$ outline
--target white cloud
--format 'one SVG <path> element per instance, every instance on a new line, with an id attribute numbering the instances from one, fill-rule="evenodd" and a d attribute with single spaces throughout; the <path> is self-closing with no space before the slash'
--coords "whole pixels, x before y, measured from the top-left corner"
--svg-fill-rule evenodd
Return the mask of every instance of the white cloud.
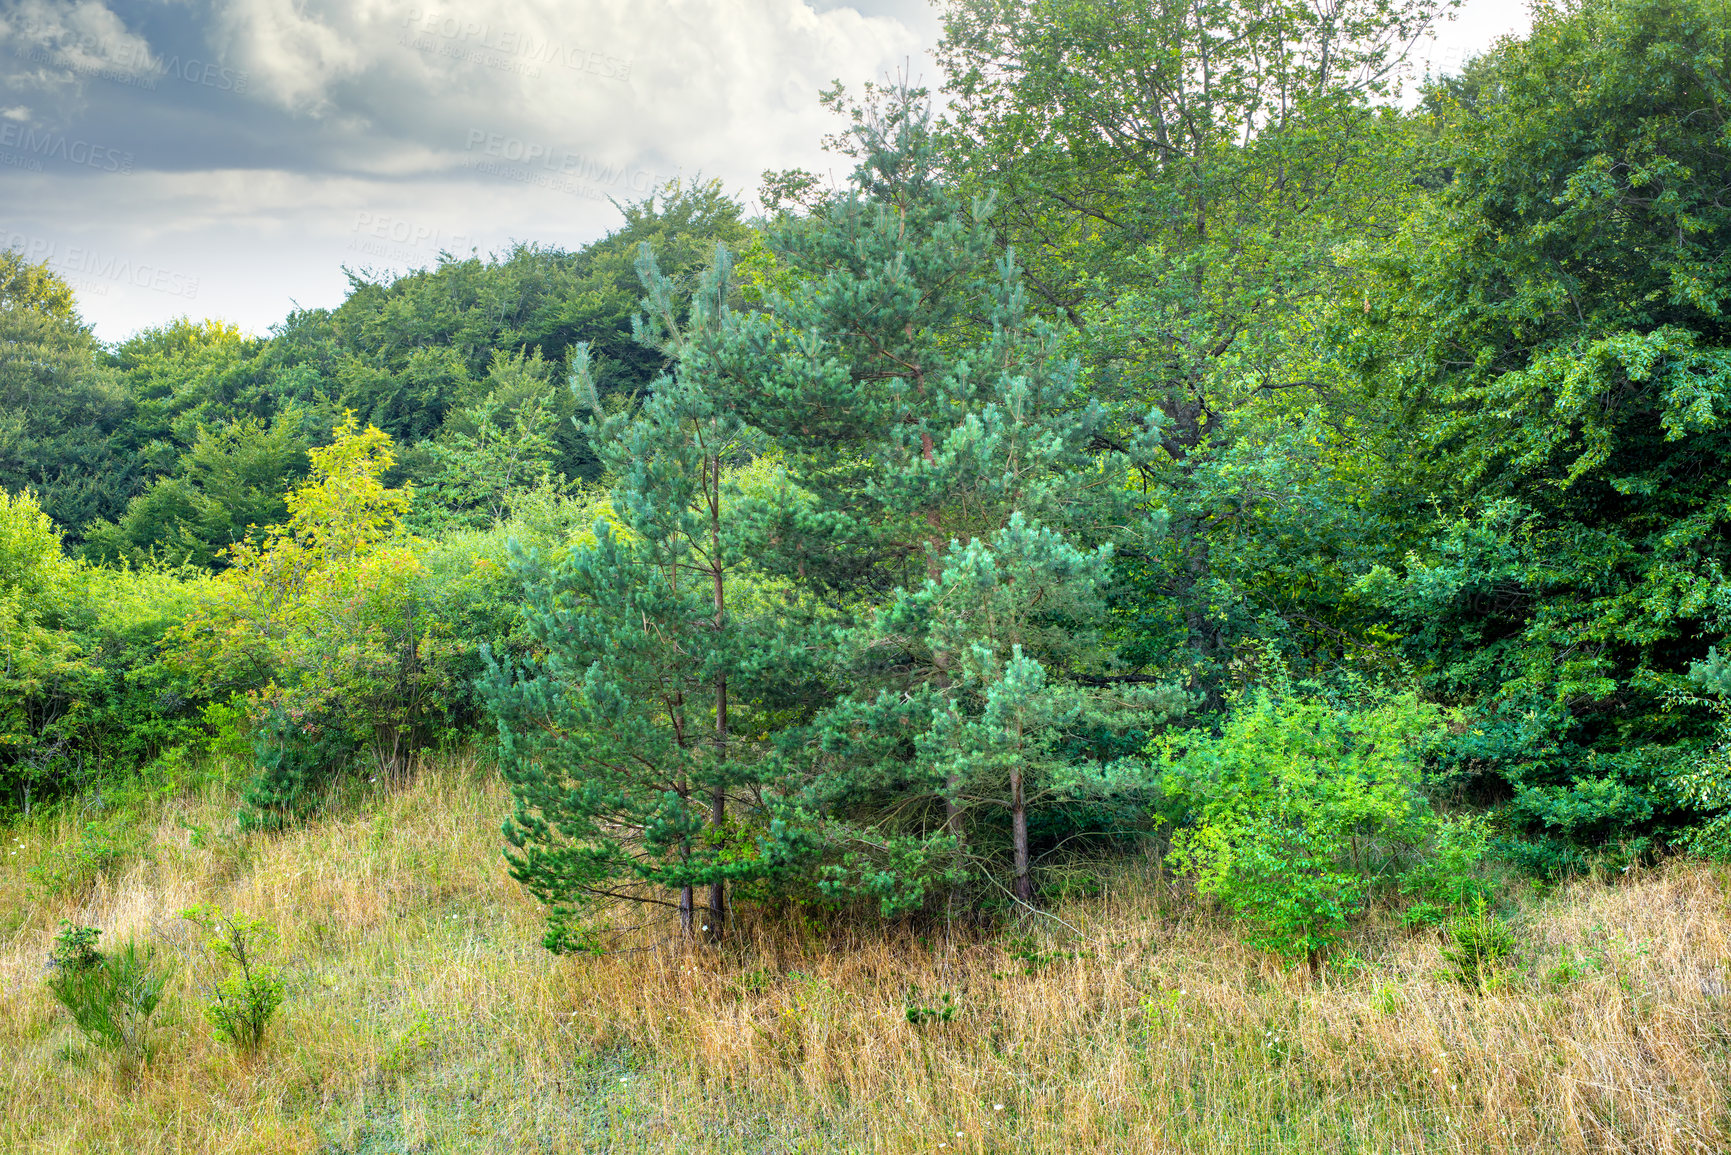
<path id="1" fill-rule="evenodd" d="M 223 61 L 250 74 L 250 90 L 290 112 L 321 116 L 339 110 L 332 98 L 333 85 L 364 70 L 372 52 L 366 36 L 354 36 L 354 17 L 375 6 L 366 4 L 330 5 L 342 19 L 333 19 L 318 6 L 292 0 L 238 0 L 213 6 L 208 45 Z"/>
<path id="2" fill-rule="evenodd" d="M 342 299 L 342 264 L 403 268 L 433 261 L 440 247 L 499 249 L 515 239 L 574 247 L 605 232 L 618 218 L 606 198 L 634 199 L 654 180 L 702 173 L 749 197 L 762 170 L 802 166 L 828 172 L 844 167 L 820 152 L 821 137 L 838 127 L 816 97 L 835 78 L 853 86 L 907 69 L 930 84 L 938 78 L 925 52 L 937 39 L 937 17 L 927 0 L 170 0 L 130 0 L 111 9 L 96 0 L 0 0 L 0 116 L 128 154 L 130 174 L 44 162 L 39 171 L 9 163 L 0 179 L 0 230 L 63 253 L 75 245 L 89 289 L 82 306 L 106 339 L 184 312 L 221 315 L 263 331 L 291 305 L 333 305 Z M 1444 29 L 1438 43 L 1484 46 L 1507 2 L 1468 0 L 1460 20 Z M 122 266 L 173 270 L 180 295 L 101 273 Z M 121 74 L 126 67 L 149 72 L 150 85 Z"/>
<path id="3" fill-rule="evenodd" d="M 89 266 L 172 268 L 176 295 L 84 270 L 83 309 L 107 339 L 184 312 L 220 314 L 262 331 L 291 305 L 336 304 L 344 287 L 341 264 L 404 267 L 432 262 L 440 247 L 498 249 L 517 239 L 573 247 L 604 233 L 618 218 L 606 198 L 635 199 L 657 181 L 702 173 L 749 197 L 763 169 L 825 164 L 818 142 L 835 127 L 816 95 L 836 77 L 856 85 L 919 59 L 933 27 L 838 5 L 819 12 L 802 0 L 478 0 L 417 4 L 364 0 L 160 0 L 125 9 L 129 25 L 100 4 L 25 0 L 0 27 L 0 64 L 11 87 L 60 92 L 53 119 L 66 132 L 127 149 L 135 158 L 130 175 L 65 171 L 11 172 L 0 186 L 0 228 Z M 72 45 L 121 45 L 120 56 L 148 60 L 155 86 L 125 85 L 72 56 Z M 202 65 L 227 70 L 215 80 Z"/>
<path id="4" fill-rule="evenodd" d="M 100 0 L 74 0 L 70 3 L 47 0 L 21 0 L 0 16 L 0 42 L 16 48 L 34 48 L 65 54 L 83 65 L 108 65 L 125 64 L 148 56 L 148 45 L 143 39 L 127 29 L 125 23 Z"/>
<path id="5" fill-rule="evenodd" d="M 688 171 L 743 171 L 789 149 L 808 153 L 826 125 L 815 95 L 830 79 L 874 79 L 923 50 L 917 34 L 899 21 L 842 8 L 818 13 L 801 0 L 591 0 L 579 5 L 531 0 L 464 0 L 424 6 L 338 0 L 231 0 L 214 13 L 210 47 L 225 64 L 248 75 L 255 98 L 291 114 L 329 120 L 332 150 L 343 166 L 401 172 L 417 161 L 431 169 L 448 166 L 476 128 L 621 160 L 654 157 Z"/>

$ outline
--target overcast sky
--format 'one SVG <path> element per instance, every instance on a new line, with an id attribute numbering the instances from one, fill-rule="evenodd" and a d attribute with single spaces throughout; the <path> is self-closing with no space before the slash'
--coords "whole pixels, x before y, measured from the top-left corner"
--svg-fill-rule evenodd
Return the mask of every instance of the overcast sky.
<path id="1" fill-rule="evenodd" d="M 491 252 L 519 239 L 572 248 L 606 233 L 618 219 L 607 198 L 634 199 L 671 176 L 711 175 L 749 199 L 763 169 L 838 169 L 818 149 L 821 136 L 835 127 L 816 99 L 829 81 L 881 79 L 909 61 L 917 78 L 938 79 L 929 57 L 940 23 L 924 0 L 213 0 L 0 0 L 0 243 L 48 260 L 74 283 L 82 313 L 108 341 L 182 314 L 223 317 L 262 334 L 293 306 L 334 306 L 346 289 L 342 268 L 405 269 L 432 263 L 440 250 Z M 1470 0 L 1422 51 L 1444 72 L 1526 22 L 1522 0 Z"/>

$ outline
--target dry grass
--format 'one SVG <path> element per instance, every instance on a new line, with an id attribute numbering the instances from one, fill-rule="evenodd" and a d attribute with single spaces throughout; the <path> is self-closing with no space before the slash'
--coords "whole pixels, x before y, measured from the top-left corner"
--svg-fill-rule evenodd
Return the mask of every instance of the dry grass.
<path id="1" fill-rule="evenodd" d="M 81 884 L 64 866 L 80 832 L 68 815 L 7 832 L 0 899 L 0 1149 L 7 1152 L 860 1151 L 1722 1152 L 1731 1149 L 1731 1007 L 1725 993 L 1731 964 L 1731 873 L 1690 863 L 1531 901 L 1517 920 L 1522 966 L 1499 992 L 1474 994 L 1441 977 L 1436 937 L 1370 927 L 1317 983 L 1283 972 L 1151 880 L 1126 877 L 1060 911 L 1082 937 L 1030 926 L 1020 942 L 903 941 L 815 926 L 746 927 L 726 953 L 651 948 L 598 959 L 555 959 L 538 947 L 539 913 L 502 871 L 495 832 L 504 793 L 473 766 L 453 762 L 312 827 L 276 838 L 233 835 L 232 798 L 222 792 L 152 806 L 133 837 L 144 852 Z M 280 926 L 291 980 L 283 1018 L 263 1053 L 249 1064 L 215 1042 L 197 1012 L 206 963 L 190 950 L 162 1014 L 155 1063 L 133 1076 L 82 1044 L 42 984 L 43 960 L 63 916 L 183 951 L 191 942 L 178 911 L 208 900 Z M 947 992 L 958 1011 L 950 1022 L 909 1023 L 908 1005 L 938 1006 Z"/>

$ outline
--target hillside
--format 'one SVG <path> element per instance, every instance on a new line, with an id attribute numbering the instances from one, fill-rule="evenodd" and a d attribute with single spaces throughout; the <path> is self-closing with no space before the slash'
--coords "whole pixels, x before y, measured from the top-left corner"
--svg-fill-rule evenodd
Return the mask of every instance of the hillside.
<path id="1" fill-rule="evenodd" d="M 864 1151 L 1507 1152 L 1571 1151 L 1718 1152 L 1730 1145 L 1731 870 L 1684 863 L 1522 895 L 1513 923 L 1519 947 L 1503 986 L 1481 995 L 1446 977 L 1436 931 L 1408 934 L 1390 919 L 1371 918 L 1314 982 L 1241 945 L 1230 928 L 1144 868 L 1127 863 L 1100 888 L 995 935 L 855 933 L 820 918 L 752 924 L 723 950 L 685 947 L 667 925 L 642 927 L 602 957 L 558 958 L 534 944 L 538 909 L 504 874 L 494 831 L 509 799 L 496 777 L 470 759 L 444 759 L 395 793 L 374 787 L 346 810 L 280 837 L 238 834 L 224 789 L 25 823 L 9 834 L 0 908 L 8 912 L 0 962 L 0 1150 L 44 1152 Z M 59 918 L 149 938 L 186 961 L 161 1012 L 155 1062 L 133 1076 L 81 1043 L 39 981 Z M 247 1063 L 214 1041 L 196 1012 L 209 971 L 178 912 L 203 900 L 271 922 L 281 931 L 288 998 L 261 1054 Z M 908 1008 L 942 1011 L 950 997 L 954 1017 L 911 1024 Z"/>
<path id="2" fill-rule="evenodd" d="M 1731 1152 L 1731 88 L 1731 0 L 1559 0 L 1449 73 L 1404 88 L 1418 39 L 1447 27 L 1449 0 L 1156 4 L 1143 0 L 944 0 L 936 79 L 827 89 L 829 169 L 764 171 L 756 198 L 696 175 L 644 189 L 608 234 L 573 249 L 536 240 L 349 278 L 342 303 L 290 311 L 264 333 L 190 315 L 101 341 L 45 250 L 0 250 L 0 1152 L 840 1151 Z"/>

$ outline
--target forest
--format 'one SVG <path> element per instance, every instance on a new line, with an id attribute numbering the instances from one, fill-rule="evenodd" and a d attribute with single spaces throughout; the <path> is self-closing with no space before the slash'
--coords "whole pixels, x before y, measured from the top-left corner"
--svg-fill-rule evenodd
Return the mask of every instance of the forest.
<path id="1" fill-rule="evenodd" d="M 14 1069 L 0 1131 L 23 1150 L 133 1150 L 132 1111 L 163 1150 L 1718 1150 L 1731 1143 L 1731 646 L 1731 11 L 1722 0 L 1544 0 L 1531 27 L 1447 75 L 1402 79 L 1414 40 L 1450 10 L 1444 0 L 1279 4 L 954 0 L 932 82 L 834 86 L 836 184 L 801 170 L 765 172 L 755 200 L 696 176 L 654 190 L 593 245 L 450 254 L 408 274 L 351 269 L 340 306 L 294 310 L 263 336 L 191 316 L 103 344 L 51 267 L 0 253 L 0 831 L 9 845 L 0 938 Z"/>

